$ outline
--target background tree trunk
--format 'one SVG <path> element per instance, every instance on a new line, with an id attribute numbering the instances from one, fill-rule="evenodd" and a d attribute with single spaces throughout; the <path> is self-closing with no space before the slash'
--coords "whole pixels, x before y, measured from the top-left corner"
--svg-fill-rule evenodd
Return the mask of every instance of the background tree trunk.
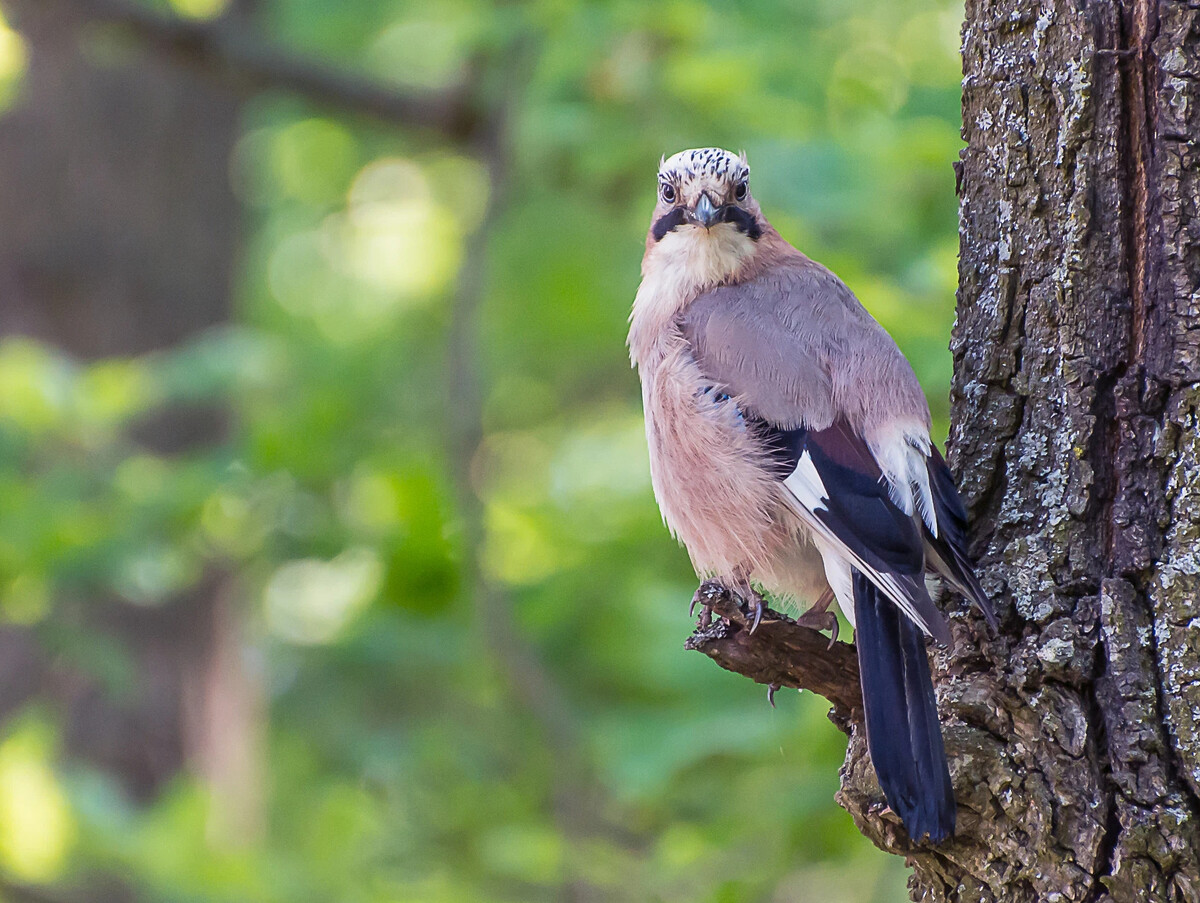
<path id="1" fill-rule="evenodd" d="M 0 123 L 0 335 L 28 335 L 82 360 L 139 355 L 176 345 L 228 320 L 241 213 L 230 186 L 228 160 L 238 133 L 239 97 L 96 28 L 68 4 L 9 0 L 4 7 L 29 44 L 30 62 L 21 98 Z M 0 636 L 5 661 L 15 663 L 0 674 L 2 715 L 17 710 L 39 690 L 64 710 L 66 750 L 112 773 L 132 799 L 147 801 L 188 762 L 211 783 L 225 836 L 242 837 L 257 821 L 257 694 L 241 659 L 227 576 L 213 572 L 187 591 L 156 606 L 136 606 L 101 594 L 63 604 L 63 617 L 82 632 L 94 631 L 113 638 L 128 651 L 136 675 L 133 692 L 122 696 L 40 648 L 35 630 L 7 628 Z M 159 455 L 185 454 L 225 439 L 226 411 L 212 406 L 162 409 L 135 427 L 139 446 Z M 245 0 L 229 15 L 245 15 Z"/>
<path id="2" fill-rule="evenodd" d="M 963 38 L 965 148 L 960 166 L 961 248 L 951 458 L 973 518 L 982 578 L 1003 616 L 1002 635 L 988 638 L 977 615 L 952 606 L 956 651 L 937 656 L 939 697 L 961 814 L 955 840 L 940 849 L 910 848 L 894 816 L 883 811 L 860 733 L 850 743 L 841 798 L 864 833 L 882 848 L 911 856 L 913 899 L 1033 901 L 1196 901 L 1200 891 L 1200 332 L 1200 8 L 1177 0 L 1077 3 L 1060 0 L 968 0 Z"/>

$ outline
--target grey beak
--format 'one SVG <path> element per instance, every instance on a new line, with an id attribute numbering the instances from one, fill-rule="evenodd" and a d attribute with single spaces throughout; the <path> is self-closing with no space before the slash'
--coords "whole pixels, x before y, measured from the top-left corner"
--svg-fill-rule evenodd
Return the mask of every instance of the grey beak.
<path id="1" fill-rule="evenodd" d="M 694 215 L 698 223 L 706 228 L 710 228 L 714 224 L 720 220 L 720 214 L 718 208 L 715 207 L 706 193 L 702 193 L 696 204 L 694 211 Z"/>

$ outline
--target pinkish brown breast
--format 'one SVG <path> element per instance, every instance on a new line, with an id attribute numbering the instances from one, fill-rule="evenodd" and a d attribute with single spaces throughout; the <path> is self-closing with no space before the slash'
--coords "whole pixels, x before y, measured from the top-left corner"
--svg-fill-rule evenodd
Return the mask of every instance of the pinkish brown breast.
<path id="1" fill-rule="evenodd" d="M 681 336 L 669 341 L 661 360 L 641 372 L 653 488 L 667 526 L 686 546 L 698 575 L 733 578 L 735 573 L 762 574 L 773 571 L 772 564 L 788 544 L 796 544 L 795 526 L 780 503 L 778 483 L 768 470 L 762 449 L 748 430 L 733 398 L 724 399 L 705 383 Z"/>

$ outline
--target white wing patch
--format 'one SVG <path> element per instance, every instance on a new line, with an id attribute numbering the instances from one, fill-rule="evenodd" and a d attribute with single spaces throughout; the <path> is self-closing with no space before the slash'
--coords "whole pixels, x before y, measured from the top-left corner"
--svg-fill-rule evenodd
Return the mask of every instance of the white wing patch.
<path id="1" fill-rule="evenodd" d="M 829 494 L 806 448 L 798 461 L 795 470 L 784 480 L 784 484 L 799 502 L 810 511 L 825 510 Z"/>
<path id="2" fill-rule="evenodd" d="M 938 537 L 938 528 L 929 478 L 927 461 L 932 443 L 924 427 L 898 425 L 877 435 L 867 445 L 880 467 L 890 498 L 905 514 L 912 515 L 915 511 L 934 537 Z"/>

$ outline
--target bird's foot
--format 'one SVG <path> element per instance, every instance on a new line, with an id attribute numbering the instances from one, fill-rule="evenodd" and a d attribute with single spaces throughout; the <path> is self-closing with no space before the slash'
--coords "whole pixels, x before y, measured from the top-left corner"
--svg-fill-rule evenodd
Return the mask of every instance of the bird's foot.
<path id="1" fill-rule="evenodd" d="M 738 584 L 728 587 L 715 580 L 706 580 L 699 587 L 693 597 L 689 610 L 689 616 L 694 615 L 697 607 L 700 606 L 699 627 L 705 628 L 711 625 L 713 618 L 713 607 L 710 600 L 720 597 L 729 597 L 744 608 L 749 619 L 748 632 L 753 634 L 761 622 L 766 605 L 765 599 L 748 584 Z"/>
<path id="2" fill-rule="evenodd" d="M 827 648 L 832 648 L 838 637 L 840 625 L 836 615 L 830 611 L 815 606 L 799 616 L 795 621 L 798 625 L 821 631 L 829 630 L 831 634 Z"/>

